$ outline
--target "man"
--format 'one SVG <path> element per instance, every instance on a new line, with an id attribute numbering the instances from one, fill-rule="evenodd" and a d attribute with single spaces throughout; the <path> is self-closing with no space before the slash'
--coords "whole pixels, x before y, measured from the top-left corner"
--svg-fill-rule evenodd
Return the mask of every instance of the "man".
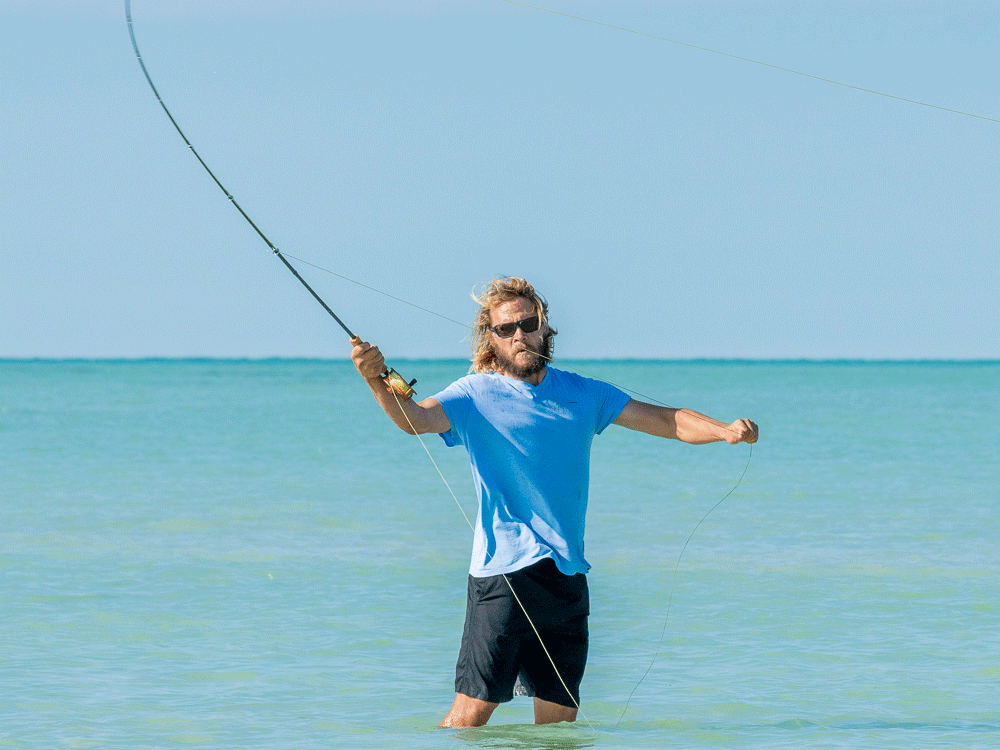
<path id="1" fill-rule="evenodd" d="M 516 684 L 534 698 L 535 724 L 575 720 L 579 706 L 579 688 L 587 658 L 589 601 L 585 574 L 590 568 L 583 555 L 583 534 L 588 492 L 590 448 L 593 438 L 610 424 L 695 444 L 757 442 L 758 426 L 745 418 L 728 425 L 692 411 L 658 406 L 632 399 L 616 387 L 549 366 L 555 329 L 549 325 L 547 304 L 523 278 L 504 278 L 493 281 L 479 299 L 481 307 L 473 328 L 473 371 L 430 399 L 417 402 L 395 396 L 380 375 L 386 368 L 378 348 L 353 338 L 352 360 L 386 414 L 407 433 L 439 433 L 447 445 L 463 444 L 470 455 L 479 502 L 470 574 L 466 621 L 456 671 L 456 698 L 441 727 L 484 726 L 499 703 L 511 700 Z"/>

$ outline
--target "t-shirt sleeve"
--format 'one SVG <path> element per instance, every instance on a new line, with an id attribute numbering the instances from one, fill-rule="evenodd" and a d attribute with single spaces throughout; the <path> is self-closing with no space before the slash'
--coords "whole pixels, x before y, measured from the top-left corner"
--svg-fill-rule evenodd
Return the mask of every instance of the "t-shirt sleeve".
<path id="1" fill-rule="evenodd" d="M 631 397 L 620 389 L 603 381 L 595 381 L 598 385 L 597 399 L 598 403 L 598 418 L 596 434 L 601 434 L 607 426 L 611 424 L 621 413 Z"/>
<path id="2" fill-rule="evenodd" d="M 465 426 L 467 422 L 469 399 L 470 394 L 462 378 L 432 397 L 441 404 L 451 425 L 449 430 L 439 434 L 448 447 L 453 447 L 464 443 Z"/>

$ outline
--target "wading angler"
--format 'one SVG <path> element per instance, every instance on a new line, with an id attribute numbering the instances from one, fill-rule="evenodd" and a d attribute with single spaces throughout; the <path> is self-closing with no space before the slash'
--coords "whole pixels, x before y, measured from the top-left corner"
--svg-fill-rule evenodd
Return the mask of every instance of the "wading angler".
<path id="1" fill-rule="evenodd" d="M 546 302 L 524 278 L 504 278 L 493 281 L 478 299 L 480 308 L 473 326 L 473 371 L 432 397 L 417 402 L 394 391 L 384 379 L 385 360 L 377 347 L 353 337 L 352 360 L 382 408 L 397 426 L 411 434 L 438 433 L 447 446 L 463 445 L 469 454 L 479 503 L 468 582 L 467 612 L 456 669 L 455 700 L 440 726 L 451 727 L 485 725 L 499 704 L 511 700 L 515 692 L 533 697 L 536 724 L 576 720 L 588 649 L 589 600 L 586 574 L 591 567 L 584 556 L 584 529 L 588 498 L 590 453 L 593 439 L 611 425 L 695 444 L 757 442 L 758 426 L 747 418 L 728 424 L 692 411 L 651 404 L 631 398 L 615 386 L 555 368 L 549 363 L 556 330 L 550 324 Z"/>

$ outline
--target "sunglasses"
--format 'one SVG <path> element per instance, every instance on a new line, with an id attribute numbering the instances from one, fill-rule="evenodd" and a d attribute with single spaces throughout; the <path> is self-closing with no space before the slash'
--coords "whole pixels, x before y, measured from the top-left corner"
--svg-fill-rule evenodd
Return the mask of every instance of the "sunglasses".
<path id="1" fill-rule="evenodd" d="M 539 316 L 535 315 L 519 321 L 501 324 L 487 328 L 501 338 L 509 338 L 513 336 L 518 327 L 525 333 L 533 333 L 539 329 L 540 321 Z"/>

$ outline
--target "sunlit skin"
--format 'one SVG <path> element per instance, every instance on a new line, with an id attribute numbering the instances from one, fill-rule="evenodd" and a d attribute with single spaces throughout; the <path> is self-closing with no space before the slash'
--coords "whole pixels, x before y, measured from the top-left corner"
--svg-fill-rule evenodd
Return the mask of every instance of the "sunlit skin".
<path id="1" fill-rule="evenodd" d="M 688 409 L 676 409 L 631 399 L 613 423 L 623 427 L 661 437 L 697 444 L 725 441 L 731 444 L 757 442 L 759 427 L 750 419 L 739 419 L 729 425 Z M 368 384 L 375 398 L 395 424 L 409 434 L 444 433 L 452 428 L 441 404 L 431 397 L 418 402 L 398 399 L 379 376 L 386 368 L 384 357 L 376 346 L 354 337 L 351 356 L 357 370 Z M 497 373 L 538 387 L 547 375 L 547 363 L 539 356 L 548 328 L 544 321 L 537 331 L 525 333 L 519 326 L 511 337 L 503 338 L 491 331 L 489 335 L 497 357 Z M 447 728 L 484 726 L 499 705 L 457 693 L 451 708 L 439 726 Z M 491 326 L 523 320 L 539 313 L 530 299 L 519 298 L 491 308 Z M 577 709 L 534 698 L 534 718 L 536 725 L 576 720 Z"/>

